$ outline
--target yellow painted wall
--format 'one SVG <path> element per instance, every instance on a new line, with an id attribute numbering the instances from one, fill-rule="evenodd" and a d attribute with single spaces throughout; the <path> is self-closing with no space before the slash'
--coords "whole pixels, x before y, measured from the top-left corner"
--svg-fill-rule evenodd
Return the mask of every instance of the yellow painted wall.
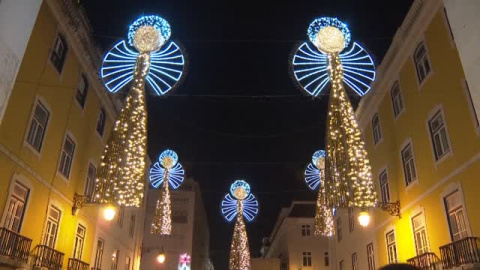
<path id="1" fill-rule="evenodd" d="M 78 222 L 85 226 L 87 230 L 82 259 L 85 263 L 91 261 L 97 218 L 95 209 L 83 209 L 78 216 L 73 216 L 71 212 L 74 193 L 83 194 L 89 161 L 98 164 L 108 132 L 112 125 L 112 115 L 108 115 L 103 138 L 96 133 L 96 125 L 102 101 L 90 83 L 84 110 L 76 103 L 75 96 L 81 73 L 86 71 L 82 70 L 78 56 L 74 52 L 64 25 L 58 23 L 47 4 L 43 2 L 13 89 L 0 129 L 0 184 L 6 188 L 0 190 L 0 210 L 3 214 L 12 179 L 17 179 L 30 187 L 30 194 L 21 230 L 21 234 L 33 240 L 32 249 L 41 241 L 48 205 L 53 203 L 62 210 L 61 222 L 57 238 L 56 249 L 66 254 L 63 266 L 67 266 L 68 258 L 73 257 L 73 243 Z M 37 153 L 25 140 L 36 98 L 40 98 L 50 112 L 50 116 L 41 151 Z M 65 135 L 68 130 L 72 136 L 76 145 L 70 176 L 68 180 L 58 174 L 59 161 Z M 61 74 L 57 72 L 49 60 L 50 52 L 58 32 L 64 33 L 69 49 Z M 89 73 L 96 74 L 96 70 Z"/>
<path id="2" fill-rule="evenodd" d="M 463 87 L 464 74 L 455 45 L 451 38 L 444 16 L 443 10 L 439 9 L 424 33 L 424 38 L 432 70 L 430 76 L 419 86 L 412 51 L 409 58 L 403 65 L 398 76 L 403 97 L 405 110 L 395 120 L 389 88 L 378 109 L 383 139 L 378 145 L 374 146 L 371 122 L 363 129 L 377 190 L 380 194 L 378 175 L 387 166 L 392 201 L 399 199 L 403 210 L 401 220 L 375 209 L 378 261 L 380 265 L 387 264 L 387 258 L 385 234 L 390 225 L 396 229 L 397 245 L 399 260 L 404 262 L 408 259 L 416 256 L 415 252 L 411 219 L 415 209 L 424 209 L 425 213 L 430 249 L 440 257 L 439 247 L 451 242 L 442 196 L 445 187 L 451 183 L 455 182 L 460 184 L 464 193 L 466 210 L 468 215 L 472 234 L 477 237 L 480 233 L 480 200 L 478 196 L 480 185 L 477 179 L 480 174 L 480 164 L 476 157 L 480 152 L 480 142 L 467 96 Z M 439 104 L 443 108 L 444 116 L 450 141 L 451 154 L 439 162 L 435 162 L 428 126 L 429 116 Z M 415 156 L 418 180 L 406 188 L 400 152 L 407 139 L 411 139 Z"/>

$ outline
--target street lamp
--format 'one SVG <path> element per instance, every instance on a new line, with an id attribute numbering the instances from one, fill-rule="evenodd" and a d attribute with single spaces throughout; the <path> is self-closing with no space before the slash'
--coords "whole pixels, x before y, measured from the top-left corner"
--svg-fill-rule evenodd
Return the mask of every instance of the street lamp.
<path id="1" fill-rule="evenodd" d="M 104 207 L 103 211 L 103 215 L 105 220 L 110 221 L 115 217 L 116 212 L 116 208 L 112 205 L 108 205 Z"/>
<path id="2" fill-rule="evenodd" d="M 157 262 L 161 264 L 163 264 L 165 262 L 166 258 L 166 256 L 164 252 L 160 252 L 158 256 L 157 257 Z"/>

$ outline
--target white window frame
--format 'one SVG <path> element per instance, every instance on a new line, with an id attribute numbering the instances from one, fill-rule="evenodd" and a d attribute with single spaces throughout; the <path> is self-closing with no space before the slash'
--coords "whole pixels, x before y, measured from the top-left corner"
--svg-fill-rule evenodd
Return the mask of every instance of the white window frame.
<path id="1" fill-rule="evenodd" d="M 430 141 L 432 149 L 433 155 L 433 159 L 436 166 L 447 157 L 452 155 L 452 146 L 450 140 L 450 138 L 443 108 L 443 106 L 439 105 L 434 108 L 429 114 L 427 120 L 427 130 L 430 137 Z M 445 139 L 446 141 L 441 140 L 441 146 L 444 152 L 440 153 L 437 153 L 437 148 L 435 142 L 435 138 L 442 129 L 444 130 L 446 138 Z M 439 128 L 434 131 L 431 126 L 432 121 L 440 117 L 443 123 L 443 125 Z M 445 141 L 446 142 L 448 149 L 443 149 Z"/>
<path id="2" fill-rule="evenodd" d="M 345 270 L 344 267 L 344 260 L 340 260 L 339 263 L 339 270 Z"/>
<path id="3" fill-rule="evenodd" d="M 352 270 L 358 270 L 358 256 L 356 252 L 351 255 L 352 266 Z"/>
<path id="4" fill-rule="evenodd" d="M 86 103 L 90 86 L 88 79 L 85 73 L 81 73 L 78 81 L 76 91 L 74 97 L 75 101 L 79 107 L 83 110 L 86 106 Z M 84 93 L 79 96 L 82 96 L 83 98 L 83 105 L 79 99 L 78 98 L 80 91 L 80 87 L 83 80 L 84 84 Z"/>
<path id="5" fill-rule="evenodd" d="M 302 237 L 309 237 L 311 234 L 311 226 L 307 224 L 303 224 L 302 226 L 301 224 L 301 233 Z"/>
<path id="6" fill-rule="evenodd" d="M 83 252 L 86 236 L 87 230 L 86 226 L 82 225 L 83 224 L 79 223 L 77 225 L 77 230 L 75 231 L 75 235 L 73 249 L 73 258 L 80 260 L 82 259 Z M 83 236 L 80 234 L 78 232 L 79 229 L 83 229 Z"/>
<path id="7" fill-rule="evenodd" d="M 40 155 L 42 152 L 45 141 L 50 120 L 52 115 L 49 107 L 43 98 L 37 97 L 36 97 L 35 101 L 34 101 L 30 118 L 27 132 L 25 134 L 25 141 L 24 145 L 27 145 L 35 154 Z M 30 135 L 29 137 L 32 127 L 33 121 L 37 121 L 37 126 L 39 125 L 39 121 L 35 119 L 35 114 L 37 106 L 38 105 L 40 106 L 48 113 L 42 137 L 39 148 L 38 150 L 29 139 Z M 38 136 L 33 136 L 36 137 Z"/>
<path id="8" fill-rule="evenodd" d="M 463 192 L 460 186 L 456 185 L 451 188 L 450 188 L 443 193 L 442 194 L 442 198 L 444 206 L 445 211 L 444 212 L 446 219 L 447 227 L 449 230 L 450 237 L 451 241 L 455 241 L 467 236 L 471 236 L 470 224 L 469 221 L 464 201 L 464 197 Z M 452 230 L 452 226 L 450 220 L 450 212 L 454 211 L 449 211 L 447 203 L 447 198 L 454 195 L 455 194 L 457 194 L 459 199 L 460 205 L 455 206 L 455 208 L 454 212 L 458 212 L 458 210 L 462 210 L 465 226 L 465 231 L 466 235 L 458 239 L 455 239 L 455 236 Z"/>
<path id="9" fill-rule="evenodd" d="M 112 255 L 112 257 L 111 270 L 117 270 L 118 268 L 118 264 L 120 255 L 120 251 L 119 249 L 115 249 Z"/>
<path id="10" fill-rule="evenodd" d="M 387 255 L 387 259 L 388 263 L 397 263 L 398 261 L 398 250 L 397 246 L 396 233 L 395 229 L 393 229 L 386 232 L 385 236 Z M 389 235 L 392 234 L 393 232 L 393 237 L 394 241 L 393 242 L 389 242 Z M 392 255 L 396 256 L 393 258 L 390 256 Z M 391 247 L 393 247 L 393 250 L 391 250 Z"/>
<path id="11" fill-rule="evenodd" d="M 48 212 L 47 212 L 45 225 L 43 238 L 42 241 L 42 245 L 45 245 L 54 249 L 55 249 L 56 245 L 57 238 L 59 234 L 62 217 L 63 213 L 63 209 L 59 207 L 55 204 L 50 204 L 48 208 Z M 50 210 L 53 209 L 58 212 L 59 214 L 58 220 L 56 220 L 50 217 Z M 56 230 L 54 235 L 49 232 L 49 228 L 51 228 L 52 227 L 48 225 L 56 225 Z M 51 240 L 53 240 L 53 245 L 50 245 Z M 49 238 L 53 237 L 53 239 Z"/>
<path id="12" fill-rule="evenodd" d="M 375 260 L 375 254 L 373 242 L 372 242 L 367 245 L 367 260 L 368 270 L 375 270 L 376 265 Z"/>
<path id="13" fill-rule="evenodd" d="M 131 266 L 131 258 L 128 256 L 126 256 L 125 265 L 125 270 L 130 270 Z"/>
<path id="14" fill-rule="evenodd" d="M 381 125 L 378 111 L 377 113 L 374 114 L 372 118 L 372 129 L 373 139 L 374 145 L 378 145 L 382 140 L 383 138 L 381 129 Z M 376 124 L 374 123 L 377 122 Z M 376 120 L 378 121 L 375 121 Z"/>
<path id="15" fill-rule="evenodd" d="M 20 233 L 23 223 L 30 196 L 31 188 L 20 181 L 15 179 L 15 176 L 14 179 L 10 184 L 8 199 L 4 209 L 2 221 L 2 226 L 7 229 L 15 232 Z M 25 198 L 21 198 L 21 197 L 15 194 L 15 188 L 17 186 L 25 191 Z M 21 203 L 23 208 L 20 217 L 17 216 L 18 208 Z M 18 221 L 18 228 L 14 227 L 15 222 L 16 218 Z M 13 206 L 13 210 L 11 206 Z"/>
<path id="16" fill-rule="evenodd" d="M 415 155 L 413 144 L 411 140 L 408 140 L 407 142 L 403 144 L 400 153 L 400 157 L 402 165 L 402 168 L 404 176 L 404 180 L 407 187 L 411 186 L 412 184 L 417 182 L 419 177 L 417 167 Z M 407 181 L 407 177 L 406 164 L 403 153 L 407 148 L 408 147 L 412 148 L 411 149 L 412 157 L 410 160 L 413 164 L 415 174 L 415 178 L 412 178 L 410 182 Z"/>
<path id="17" fill-rule="evenodd" d="M 102 238 L 98 238 L 97 240 L 97 244 L 95 256 L 94 266 L 93 268 L 97 269 L 101 269 L 102 264 L 103 256 L 105 249 L 105 242 Z M 101 245 L 101 249 L 99 243 L 103 243 Z"/>
<path id="18" fill-rule="evenodd" d="M 49 62 L 53 67 L 56 72 L 60 75 L 61 75 L 65 67 L 66 60 L 68 55 L 69 49 L 65 35 L 58 31 L 55 36 L 50 53 L 48 60 Z M 57 40 L 61 40 L 63 44 L 64 50 L 62 56 L 57 55 L 56 51 L 57 41 Z M 55 63 L 51 60 L 54 54 L 58 57 L 62 58 L 62 62 L 60 67 L 57 67 Z"/>
<path id="19" fill-rule="evenodd" d="M 90 161 L 87 166 L 86 180 L 85 185 L 84 192 L 84 196 L 85 194 L 90 201 L 92 198 L 95 186 L 96 177 L 97 167 Z M 94 172 L 93 179 L 90 174 L 90 169 L 93 169 Z"/>
<path id="20" fill-rule="evenodd" d="M 303 267 L 312 267 L 312 253 L 309 251 L 303 251 L 302 254 L 302 263 Z"/>
<path id="21" fill-rule="evenodd" d="M 401 114 L 405 111 L 405 102 L 403 96 L 402 87 L 401 89 L 399 80 L 396 80 L 390 90 L 390 94 L 392 103 L 392 107 L 395 119 L 398 119 Z M 397 89 L 398 87 L 398 94 L 394 95 L 394 90 Z M 397 108 L 398 103 L 402 104 L 401 105 L 401 108 Z M 399 109 L 399 111 L 396 110 Z"/>
<path id="22" fill-rule="evenodd" d="M 411 211 L 416 214 L 413 214 L 410 219 L 413 238 L 414 245 L 417 257 L 419 255 L 420 255 L 424 254 L 430 251 L 429 241 L 428 236 L 428 232 L 427 228 L 425 215 L 423 210 L 419 211 Z M 423 222 L 423 226 L 416 228 L 414 224 L 414 219 L 418 219 L 422 221 Z M 420 242 L 416 241 L 418 240 L 417 236 L 421 236 Z"/>
<path id="23" fill-rule="evenodd" d="M 386 168 L 379 173 L 379 181 L 380 191 L 381 195 L 382 203 L 389 203 L 391 200 L 389 183 L 388 172 Z M 384 182 L 383 177 L 387 178 L 386 179 Z"/>
<path id="24" fill-rule="evenodd" d="M 71 132 L 67 132 L 64 137 L 64 139 L 62 145 L 62 149 L 60 155 L 59 163 L 58 168 L 58 172 L 64 179 L 69 180 L 72 170 L 74 164 L 76 148 L 77 148 L 77 144 L 75 139 L 72 135 Z M 68 139 L 73 145 L 73 151 L 71 155 L 71 157 L 65 150 L 65 145 L 67 141 Z M 62 171 L 66 168 L 64 168 L 65 164 L 67 164 L 68 160 L 66 160 L 64 164 L 63 160 L 64 162 L 64 155 L 70 157 L 70 164 L 68 170 L 67 175 L 63 174 L 66 172 Z"/>
<path id="25" fill-rule="evenodd" d="M 415 68 L 415 71 L 419 88 L 424 84 L 431 75 L 433 72 L 432 63 L 430 60 L 429 53 L 425 40 L 421 40 L 415 48 L 414 52 L 413 53 L 413 60 Z M 421 64 L 423 69 L 424 67 L 425 69 L 425 61 L 428 63 L 429 69 L 428 73 L 425 74 L 423 78 L 420 78 L 419 65 Z M 418 61 L 417 63 L 417 58 L 416 56 L 417 52 L 421 46 L 423 46 L 425 51 L 425 54 L 419 62 Z M 421 60 L 422 63 L 420 63 Z"/>

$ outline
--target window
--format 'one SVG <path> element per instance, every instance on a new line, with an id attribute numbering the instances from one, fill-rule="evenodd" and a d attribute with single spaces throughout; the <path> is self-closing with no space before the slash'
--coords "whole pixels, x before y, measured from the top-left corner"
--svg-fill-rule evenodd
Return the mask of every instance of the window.
<path id="1" fill-rule="evenodd" d="M 419 83 L 422 83 L 427 76 L 430 72 L 431 70 L 429 61 L 425 45 L 422 41 L 419 45 L 415 51 L 414 55 L 414 59 Z"/>
<path id="2" fill-rule="evenodd" d="M 439 110 L 429 121 L 429 125 L 430 133 L 434 150 L 435 158 L 437 161 L 442 157 L 449 152 L 450 148 L 449 147 L 448 136 L 443 118 L 443 114 Z"/>
<path id="3" fill-rule="evenodd" d="M 339 243 L 342 239 L 342 233 L 341 224 L 341 220 L 339 217 L 337 220 L 337 239 Z"/>
<path id="4" fill-rule="evenodd" d="M 367 256 L 368 270 L 375 270 L 375 259 L 373 243 L 371 243 L 367 245 Z"/>
<path id="5" fill-rule="evenodd" d="M 390 263 L 396 263 L 397 261 L 397 250 L 396 245 L 395 234 L 394 230 L 391 231 L 386 234 L 387 252 L 388 258 L 388 262 Z"/>
<path id="6" fill-rule="evenodd" d="M 74 154 L 75 148 L 75 144 L 69 136 L 67 135 L 65 139 L 65 140 L 61 156 L 60 166 L 59 169 L 60 173 L 68 179 L 71 169 Z"/>
<path id="7" fill-rule="evenodd" d="M 323 254 L 325 255 L 325 259 L 324 262 L 325 266 L 329 266 L 329 254 L 330 253 L 326 252 Z"/>
<path id="8" fill-rule="evenodd" d="M 80 77 L 80 80 L 77 89 L 76 96 L 75 96 L 78 103 L 82 108 L 84 108 L 86 101 L 88 90 L 89 85 L 86 77 L 83 73 Z"/>
<path id="9" fill-rule="evenodd" d="M 344 262 L 342 259 L 339 263 L 339 270 L 344 270 Z"/>
<path id="10" fill-rule="evenodd" d="M 302 225 L 302 235 L 303 237 L 310 236 L 310 225 Z"/>
<path id="11" fill-rule="evenodd" d="M 375 113 L 372 119 L 373 138 L 375 144 L 376 144 L 381 140 L 382 136 L 380 126 L 379 118 L 378 113 Z"/>
<path id="12" fill-rule="evenodd" d="M 130 270 L 131 262 L 130 256 L 129 258 L 127 255 L 126 259 L 125 270 Z"/>
<path id="13" fill-rule="evenodd" d="M 8 229 L 15 232 L 19 233 L 20 229 L 23 219 L 25 208 L 29 193 L 29 189 L 16 181 L 15 181 L 12 193 L 11 193 L 6 206 L 4 223 L 3 226 Z"/>
<path id="14" fill-rule="evenodd" d="M 354 231 L 355 225 L 355 220 L 353 208 L 348 208 L 348 212 L 349 226 L 349 231 L 350 233 Z"/>
<path id="15" fill-rule="evenodd" d="M 86 232 L 86 228 L 83 226 L 79 224 L 77 228 L 74 245 L 74 250 L 73 255 L 75 259 L 81 260 L 82 256 L 83 249 L 85 238 Z"/>
<path id="16" fill-rule="evenodd" d="M 132 239 L 134 237 L 136 217 L 135 215 L 131 215 L 129 230 L 129 234 Z"/>
<path id="17" fill-rule="evenodd" d="M 390 202 L 390 198 L 389 185 L 387 172 L 388 171 L 384 170 L 380 173 L 379 178 L 381 193 L 382 203 L 386 203 Z"/>
<path id="18" fill-rule="evenodd" d="M 407 186 L 417 179 L 416 166 L 415 164 L 413 151 L 411 143 L 408 143 L 404 148 L 401 153 L 405 178 L 405 181 Z"/>
<path id="19" fill-rule="evenodd" d="M 118 265 L 119 253 L 120 251 L 118 250 L 114 250 L 114 253 L 112 255 L 112 259 L 111 270 L 117 270 Z"/>
<path id="20" fill-rule="evenodd" d="M 68 46 L 67 48 L 66 42 L 63 36 L 59 34 L 56 38 L 51 54 L 50 59 L 51 62 L 59 73 L 61 73 L 66 57 L 68 50 Z"/>
<path id="21" fill-rule="evenodd" d="M 305 252 L 301 253 L 303 254 L 303 265 L 304 267 L 308 266 L 312 266 L 311 256 L 311 252 Z"/>
<path id="22" fill-rule="evenodd" d="M 402 95 L 401 91 L 398 80 L 397 82 L 395 82 L 391 90 L 391 95 L 393 107 L 394 115 L 396 117 L 403 111 L 404 107 Z"/>
<path id="23" fill-rule="evenodd" d="M 352 270 L 358 270 L 357 254 L 358 253 L 353 253 L 351 257 L 352 263 Z"/>
<path id="24" fill-rule="evenodd" d="M 121 229 L 123 226 L 123 222 L 125 211 L 125 210 L 122 206 L 119 211 L 117 222 L 118 225 Z"/>
<path id="25" fill-rule="evenodd" d="M 103 253 L 104 251 L 104 240 L 99 238 L 97 241 L 97 248 L 95 258 L 94 268 L 97 269 L 101 269 Z"/>
<path id="26" fill-rule="evenodd" d="M 427 252 L 428 252 L 428 244 L 426 228 L 425 223 L 425 218 L 422 212 L 421 214 L 417 215 L 412 218 L 412 225 L 413 229 L 414 239 L 416 250 L 417 255 L 421 255 Z"/>
<path id="27" fill-rule="evenodd" d="M 106 116 L 105 110 L 102 108 L 101 107 L 99 114 L 99 116 L 96 129 L 99 135 L 102 136 L 103 136 L 105 126 Z"/>
<path id="28" fill-rule="evenodd" d="M 463 205 L 461 199 L 461 195 L 458 190 L 453 193 L 445 198 L 445 203 L 448 219 L 450 229 L 450 233 L 453 241 L 456 241 L 468 236 L 467 226 L 466 219 L 464 214 Z"/>
<path id="29" fill-rule="evenodd" d="M 50 206 L 48 214 L 47 219 L 44 238 L 43 241 L 43 245 L 46 245 L 52 248 L 55 248 L 56 240 L 59 227 L 59 224 L 61 215 L 61 211 L 57 208 L 53 206 Z"/>
<path id="30" fill-rule="evenodd" d="M 84 194 L 90 201 L 92 198 L 95 185 L 96 171 L 96 169 L 92 163 L 89 163 L 86 182 Z"/>
<path id="31" fill-rule="evenodd" d="M 34 113 L 31 121 L 27 138 L 27 142 L 35 149 L 40 152 L 42 145 L 47 125 L 49 118 L 49 113 L 45 106 L 40 102 L 38 101 L 35 107 Z"/>

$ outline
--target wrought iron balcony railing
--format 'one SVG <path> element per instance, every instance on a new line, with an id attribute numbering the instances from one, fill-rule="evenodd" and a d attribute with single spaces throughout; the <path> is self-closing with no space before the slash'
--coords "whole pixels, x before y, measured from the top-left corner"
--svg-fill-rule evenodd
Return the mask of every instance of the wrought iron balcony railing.
<path id="1" fill-rule="evenodd" d="M 89 264 L 78 259 L 73 258 L 69 258 L 68 263 L 68 270 L 89 270 Z"/>
<path id="2" fill-rule="evenodd" d="M 22 262 L 27 263 L 32 240 L 17 233 L 2 227 L 0 230 L 0 255 L 6 256 L 17 261 L 21 261 Z"/>
<path id="3" fill-rule="evenodd" d="M 427 252 L 425 253 L 409 259 L 407 261 L 408 263 L 417 267 L 424 270 L 436 270 L 441 268 L 438 265 L 439 261 L 440 261 L 438 257 L 435 253 L 431 252 Z"/>
<path id="4" fill-rule="evenodd" d="M 62 267 L 63 263 L 64 253 L 58 251 L 45 245 L 38 245 L 34 250 L 35 259 L 34 262 L 33 266 L 36 267 L 45 267 L 52 270 L 60 270 Z"/>
<path id="5" fill-rule="evenodd" d="M 447 269 L 467 264 L 471 264 L 480 263 L 480 253 L 477 245 L 478 237 L 466 237 L 462 239 L 440 247 L 441 258 L 444 269 Z"/>

